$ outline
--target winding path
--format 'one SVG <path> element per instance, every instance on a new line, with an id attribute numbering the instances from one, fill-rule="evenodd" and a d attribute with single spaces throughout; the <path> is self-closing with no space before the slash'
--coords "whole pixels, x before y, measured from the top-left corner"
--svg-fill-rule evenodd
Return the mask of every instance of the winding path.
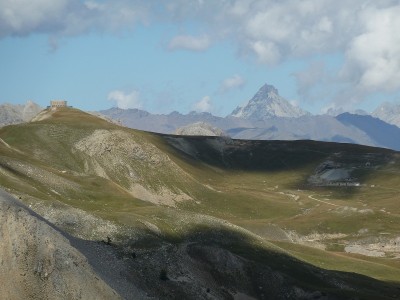
<path id="1" fill-rule="evenodd" d="M 324 203 L 332 206 L 339 207 L 340 205 L 335 204 L 325 201 L 317 199 L 313 197 L 315 195 L 309 195 L 308 198 L 312 200 Z"/>

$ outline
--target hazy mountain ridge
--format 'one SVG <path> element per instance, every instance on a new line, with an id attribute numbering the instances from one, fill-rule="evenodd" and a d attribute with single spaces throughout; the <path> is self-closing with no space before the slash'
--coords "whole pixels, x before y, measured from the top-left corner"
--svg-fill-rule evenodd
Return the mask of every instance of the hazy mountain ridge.
<path id="1" fill-rule="evenodd" d="M 117 107 L 99 112 L 117 121 L 125 126 L 137 129 L 168 134 L 173 133 L 180 128 L 199 122 L 207 123 L 226 132 L 230 137 L 240 139 L 271 140 L 275 139 L 284 140 L 292 140 L 307 139 L 323 141 L 343 142 L 374 146 L 389 147 L 400 151 L 400 145 L 391 141 L 390 134 L 383 132 L 380 138 L 371 135 L 372 131 L 362 126 L 358 127 L 337 117 L 344 113 L 343 109 L 331 109 L 324 115 L 313 115 L 301 109 L 290 104 L 287 100 L 280 96 L 277 89 L 265 83 L 246 105 L 238 107 L 229 115 L 225 117 L 214 116 L 209 113 L 200 113 L 192 112 L 187 115 L 176 112 L 168 114 L 152 114 L 143 110 L 133 109 L 124 110 Z M 400 122 L 396 109 L 400 110 L 400 106 L 388 105 L 375 111 L 375 115 L 380 112 L 381 119 L 385 117 L 393 123 Z M 364 110 L 353 110 L 353 115 L 369 116 Z M 387 126 L 379 126 L 383 130 L 392 130 Z"/>
<path id="2" fill-rule="evenodd" d="M 381 105 L 374 110 L 371 115 L 384 121 L 387 123 L 395 125 L 400 128 L 400 105 L 386 102 Z"/>
<path id="3" fill-rule="evenodd" d="M 325 114 L 331 116 L 335 117 L 339 115 L 347 112 L 352 114 L 361 115 L 369 115 L 369 113 L 361 109 L 356 109 L 348 111 L 342 108 L 329 108 L 326 112 Z"/>
<path id="4" fill-rule="evenodd" d="M 362 131 L 366 133 L 373 143 L 382 147 L 393 149 L 400 150 L 400 128 L 394 125 L 389 124 L 378 118 L 372 116 L 366 115 L 358 115 L 347 113 L 339 115 L 335 118 L 344 124 L 353 126 Z"/>
<path id="5" fill-rule="evenodd" d="M 312 140 L 342 142 L 385 147 L 400 150 L 400 144 L 392 141 L 389 132 L 396 132 L 390 127 L 380 123 L 381 134 L 374 133 L 365 126 L 355 126 L 350 122 L 345 122 L 339 116 L 346 112 L 342 109 L 331 109 L 324 115 L 312 115 L 290 104 L 287 100 L 280 96 L 277 89 L 265 83 L 245 106 L 238 107 L 229 115 L 225 117 L 219 117 L 207 112 L 191 112 L 187 114 L 182 114 L 176 111 L 169 114 L 152 114 L 146 111 L 138 109 L 125 109 L 113 108 L 94 113 L 107 119 L 131 128 L 153 132 L 169 134 L 195 123 L 205 123 L 226 133 L 233 138 L 245 139 L 268 140 L 276 139 L 285 140 L 312 139 Z M 0 126 L 5 125 L 22 123 L 30 120 L 41 111 L 41 107 L 29 100 L 25 105 L 18 105 L 4 104 L 0 106 Z M 391 124 L 400 126 L 400 106 L 386 102 L 375 110 L 371 115 Z M 211 135 L 211 131 L 198 128 L 197 133 L 201 135 Z M 355 115 L 368 116 L 367 112 L 360 110 L 356 110 L 351 113 Z"/>
<path id="6" fill-rule="evenodd" d="M 0 105 L 0 126 L 15 124 L 21 123 L 29 121 L 43 109 L 39 105 L 29 100 L 23 105 L 20 104 L 16 105 L 6 103 Z"/>
<path id="7" fill-rule="evenodd" d="M 235 138 L 246 139 L 269 140 L 316 140 L 323 141 L 346 142 L 375 146 L 378 144 L 360 129 L 348 126 L 343 124 L 333 117 L 325 115 L 320 116 L 305 116 L 297 118 L 277 118 L 266 120 L 261 123 L 257 123 L 255 128 L 236 130 L 235 129 L 226 131 L 228 134 L 232 134 Z"/>
<path id="8" fill-rule="evenodd" d="M 128 127 L 143 130 L 162 133 L 173 133 L 180 128 L 199 122 L 207 123 L 226 132 L 230 137 L 240 139 L 271 140 L 289 140 L 308 139 L 322 141 L 342 142 L 366 145 L 387 147 L 391 144 L 391 148 L 400 150 L 400 146 L 390 141 L 390 135 L 383 133 L 381 139 L 369 135 L 373 133 L 364 127 L 358 127 L 334 117 L 340 114 L 344 110 L 330 110 L 329 114 L 314 116 L 290 104 L 287 100 L 280 96 L 277 89 L 265 83 L 247 104 L 237 108 L 229 115 L 225 117 L 218 117 L 208 113 L 200 113 L 192 112 L 186 115 L 176 112 L 156 115 L 142 110 L 134 109 L 123 110 L 117 107 L 99 112 L 113 119 Z M 354 112 L 359 115 L 366 115 L 364 111 L 358 110 Z M 381 125 L 382 130 L 390 128 Z"/>

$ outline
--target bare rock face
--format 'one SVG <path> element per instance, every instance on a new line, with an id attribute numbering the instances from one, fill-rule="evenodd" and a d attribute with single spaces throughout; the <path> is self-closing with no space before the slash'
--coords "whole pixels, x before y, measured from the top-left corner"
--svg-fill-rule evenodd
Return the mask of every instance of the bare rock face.
<path id="1" fill-rule="evenodd" d="M 190 196 L 181 191 L 175 190 L 162 186 L 155 189 L 150 188 L 148 183 L 156 176 L 160 176 L 160 169 L 167 176 L 186 177 L 184 171 L 165 154 L 152 144 L 147 142 L 138 135 L 120 130 L 95 130 L 92 134 L 82 139 L 74 145 L 73 151 L 77 155 L 81 155 L 85 161 L 85 172 L 94 174 L 101 177 L 112 180 L 125 188 L 135 197 L 144 201 L 171 206 L 173 207 L 178 202 L 193 200 Z"/>
<path id="2" fill-rule="evenodd" d="M 28 210 L 7 194 L 0 190 L 0 280 L 1 284 L 0 299 L 120 299 L 116 292 L 97 276 L 89 265 L 85 257 L 69 243 L 68 239 L 38 216 Z"/>
<path id="3" fill-rule="evenodd" d="M 287 100 L 280 96 L 277 89 L 273 86 L 266 84 L 259 89 L 259 90 L 254 96 L 245 106 L 240 106 L 235 109 L 231 114 L 231 116 L 255 121 L 267 119 L 277 117 L 284 117 L 295 118 L 307 115 L 311 115 L 308 112 L 304 111 L 298 107 L 291 105 Z"/>

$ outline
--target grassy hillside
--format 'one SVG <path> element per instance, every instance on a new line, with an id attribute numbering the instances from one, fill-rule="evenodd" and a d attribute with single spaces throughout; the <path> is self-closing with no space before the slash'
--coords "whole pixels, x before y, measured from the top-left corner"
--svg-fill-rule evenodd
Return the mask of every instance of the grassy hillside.
<path id="1" fill-rule="evenodd" d="M 72 211 L 92 215 L 119 228 L 112 238 L 143 249 L 153 249 L 167 244 L 174 248 L 189 242 L 219 247 L 252 263 L 259 263 L 283 274 L 287 281 L 310 290 L 319 289 L 339 297 L 357 295 L 372 299 L 378 295 L 389 299 L 398 295 L 397 287 L 400 283 L 400 237 L 400 208 L 398 204 L 400 185 L 400 155 L 395 151 L 354 145 L 305 141 L 246 141 L 212 137 L 187 137 L 155 134 L 123 128 L 75 109 L 65 108 L 54 111 L 44 111 L 34 122 L 0 128 L 0 186 L 16 195 L 39 212 L 53 218 Z M 58 225 L 75 234 L 92 239 L 104 239 L 110 232 L 83 230 L 86 224 L 71 224 L 59 221 Z M 205 264 L 201 251 L 192 249 L 188 253 Z M 334 283 L 348 281 L 349 289 Z M 356 273 L 361 275 L 353 275 L 336 271 Z M 253 296 L 262 295 L 253 291 Z"/>

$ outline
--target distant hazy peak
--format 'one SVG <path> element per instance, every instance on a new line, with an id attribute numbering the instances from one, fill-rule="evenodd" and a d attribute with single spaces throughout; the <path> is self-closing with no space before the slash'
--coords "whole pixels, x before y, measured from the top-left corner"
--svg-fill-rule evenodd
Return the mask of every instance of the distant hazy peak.
<path id="1" fill-rule="evenodd" d="M 24 121 L 29 121 L 35 117 L 42 109 L 39 105 L 30 100 L 28 100 L 23 108 L 22 113 L 22 117 Z"/>
<path id="2" fill-rule="evenodd" d="M 386 122 L 397 126 L 400 127 L 400 104 L 397 104 L 386 102 L 379 106 L 373 111 L 372 116 L 373 116 L 382 120 Z"/>
<path id="3" fill-rule="evenodd" d="M 24 104 L 17 104 L 15 105 L 7 103 L 3 104 L 0 104 L 0 126 L 4 125 L 15 124 L 21 123 L 29 121 L 43 109 L 39 105 L 30 100 L 29 100 Z"/>
<path id="4" fill-rule="evenodd" d="M 348 111 L 344 110 L 341 106 L 340 108 L 329 108 L 326 112 L 325 114 L 331 116 L 335 117 L 347 112 L 351 114 L 358 115 L 369 115 L 369 113 L 361 109 L 357 109 Z"/>
<path id="5" fill-rule="evenodd" d="M 298 107 L 291 105 L 287 100 L 280 96 L 278 90 L 272 85 L 264 84 L 253 97 L 252 99 L 247 102 L 244 106 L 240 106 L 235 109 L 231 114 L 231 116 L 236 117 L 252 120 L 262 120 L 271 118 L 276 117 L 299 117 L 310 114 Z"/>

